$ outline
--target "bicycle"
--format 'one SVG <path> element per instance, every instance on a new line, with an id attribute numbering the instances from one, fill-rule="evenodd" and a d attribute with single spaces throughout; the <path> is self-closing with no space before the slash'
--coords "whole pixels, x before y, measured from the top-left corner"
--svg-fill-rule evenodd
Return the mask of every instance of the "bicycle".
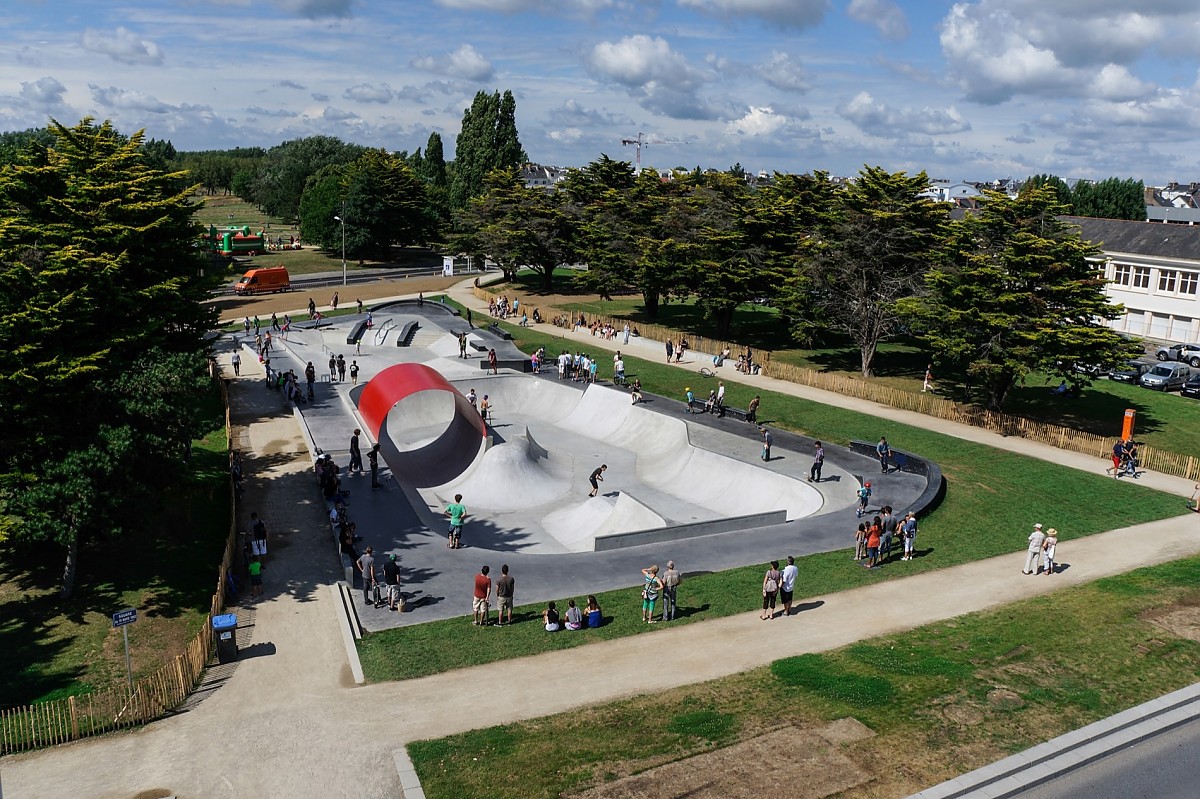
<path id="1" fill-rule="evenodd" d="M 711 378 L 716 376 L 716 373 L 711 369 L 707 367 L 701 367 L 699 371 L 700 375 L 705 378 Z"/>

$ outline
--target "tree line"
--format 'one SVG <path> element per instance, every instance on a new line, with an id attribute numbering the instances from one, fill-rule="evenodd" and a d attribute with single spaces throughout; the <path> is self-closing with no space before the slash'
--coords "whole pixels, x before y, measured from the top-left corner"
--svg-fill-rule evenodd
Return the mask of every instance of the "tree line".
<path id="1" fill-rule="evenodd" d="M 450 250 L 487 256 L 511 277 L 524 268 L 540 274 L 542 291 L 553 291 L 556 267 L 574 262 L 588 265 L 574 281 L 608 299 L 621 290 L 640 291 L 646 316 L 654 320 L 663 301 L 688 298 L 697 302 L 722 337 L 730 337 L 736 306 L 752 300 L 775 306 L 788 316 L 794 338 L 806 344 L 830 331 L 848 336 L 860 350 L 862 375 L 872 376 L 880 343 L 901 336 L 916 336 L 942 368 L 960 374 L 989 408 L 1000 409 L 1012 388 L 1034 370 L 1060 371 L 1073 383 L 1088 379 L 1069 368 L 1074 363 L 1114 364 L 1131 354 L 1131 346 L 1103 323 L 1121 313 L 1105 297 L 1103 276 L 1092 259 L 1099 253 L 1061 218 L 1067 211 L 1053 185 L 1032 183 L 1015 198 L 995 191 L 983 194 L 978 211 L 953 219 L 950 205 L 929 199 L 927 174 L 892 173 L 870 166 L 842 185 L 823 173 L 781 174 L 753 189 L 735 172 L 678 171 L 669 180 L 604 156 L 569 173 L 556 192 L 524 187 L 513 169 L 492 171 L 481 194 L 456 215 Z"/>

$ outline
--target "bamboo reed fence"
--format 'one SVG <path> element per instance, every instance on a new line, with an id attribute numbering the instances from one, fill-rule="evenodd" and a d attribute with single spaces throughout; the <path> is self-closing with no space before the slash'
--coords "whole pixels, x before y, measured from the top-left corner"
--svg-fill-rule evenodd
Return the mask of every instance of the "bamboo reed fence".
<path id="1" fill-rule="evenodd" d="M 212 616 L 220 614 L 225 608 L 225 584 L 233 561 L 237 538 L 235 516 L 231 511 L 228 534 L 208 617 L 201 629 L 181 653 L 150 674 L 134 681 L 132 689 L 125 683 L 90 693 L 0 711 L 0 755 L 57 745 L 90 736 L 147 723 L 164 715 L 181 704 L 195 688 L 203 674 L 213 647 Z M 232 454 L 232 433 L 228 395 L 224 381 L 218 376 L 216 381 L 220 388 L 225 409 L 225 425 L 228 448 Z M 232 509 L 234 500 L 234 488 L 231 479 L 228 487 Z"/>
<path id="2" fill-rule="evenodd" d="M 771 359 L 770 351 L 755 350 L 755 361 L 762 364 L 764 374 L 773 378 L 874 402 L 895 408 L 986 429 L 1007 436 L 1015 436 L 1050 445 L 1060 449 L 1103 458 L 1109 457 L 1116 436 L 1103 436 L 959 403 L 933 394 L 908 391 L 862 379 L 800 367 Z M 1200 482 L 1200 459 L 1141 445 L 1139 449 L 1140 467 Z M 714 340 L 699 336 L 685 336 L 692 351 L 717 354 L 727 348 L 735 355 L 748 349 L 745 345 Z M 658 325 L 638 323 L 637 327 L 640 337 L 664 343 L 668 340 L 678 341 L 682 334 L 676 330 Z M 627 320 L 584 315 L 590 323 L 611 324 L 620 332 Z M 485 301 L 502 293 L 512 298 L 514 294 L 476 287 L 473 294 Z M 533 298 L 519 297 L 522 305 L 534 306 Z"/>

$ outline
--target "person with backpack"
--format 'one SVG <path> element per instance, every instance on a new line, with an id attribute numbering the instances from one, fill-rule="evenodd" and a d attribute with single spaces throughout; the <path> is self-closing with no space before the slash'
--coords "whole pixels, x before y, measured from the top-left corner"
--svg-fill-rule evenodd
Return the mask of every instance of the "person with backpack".
<path id="1" fill-rule="evenodd" d="M 641 569 L 644 580 L 644 585 L 641 592 L 643 621 L 647 623 L 655 623 L 654 614 L 654 608 L 658 597 L 663 587 L 662 581 L 658 576 L 659 566 L 655 564 L 650 567 Z"/>
<path id="2" fill-rule="evenodd" d="M 773 560 L 764 574 L 762 585 L 762 612 L 760 616 L 761 621 L 775 618 L 776 601 L 782 577 L 777 560 Z"/>
<path id="3" fill-rule="evenodd" d="M 398 558 L 397 554 L 391 554 L 383 567 L 385 582 L 387 589 L 387 600 L 391 611 L 402 610 L 403 602 L 400 592 L 400 569 L 397 562 Z"/>
<path id="4" fill-rule="evenodd" d="M 885 437 L 881 436 L 880 440 L 876 447 L 876 452 L 881 465 L 881 473 L 886 474 L 888 471 L 888 461 L 891 456 L 890 446 Z"/>

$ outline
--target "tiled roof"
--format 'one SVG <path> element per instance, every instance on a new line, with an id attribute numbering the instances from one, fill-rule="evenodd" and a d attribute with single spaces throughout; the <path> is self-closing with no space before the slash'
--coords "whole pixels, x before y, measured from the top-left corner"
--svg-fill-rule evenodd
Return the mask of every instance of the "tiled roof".
<path id="1" fill-rule="evenodd" d="M 1095 244 L 1107 252 L 1119 252 L 1154 257 L 1200 260 L 1200 225 L 1183 225 L 1154 222 L 1102 219 L 1068 216 L 1062 219 L 1080 228 L 1082 238 Z"/>

